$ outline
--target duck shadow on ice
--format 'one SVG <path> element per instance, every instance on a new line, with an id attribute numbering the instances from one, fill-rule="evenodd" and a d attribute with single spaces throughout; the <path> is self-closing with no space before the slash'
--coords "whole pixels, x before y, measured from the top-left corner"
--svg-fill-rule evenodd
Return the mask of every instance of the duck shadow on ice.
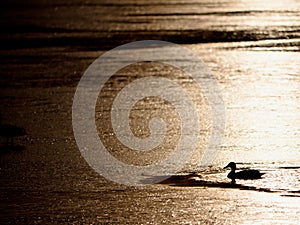
<path id="1" fill-rule="evenodd" d="M 25 150 L 25 146 L 11 146 L 4 145 L 0 146 L 0 155 L 3 154 L 9 153 L 16 152 L 20 151 Z"/>
<path id="2" fill-rule="evenodd" d="M 195 172 L 191 172 L 187 174 L 179 174 L 171 175 L 167 177 L 154 177 L 144 180 L 145 184 L 150 182 L 155 183 L 155 181 L 160 181 L 156 184 L 166 185 L 174 187 L 195 187 L 210 188 L 208 187 L 217 188 L 247 190 L 263 192 L 276 193 L 282 193 L 281 196 L 290 197 L 300 197 L 300 190 L 294 191 L 284 191 L 280 189 L 276 190 L 269 188 L 258 187 L 254 186 L 250 186 L 236 183 L 236 180 L 252 180 L 263 179 L 262 176 L 266 173 L 263 173 L 258 170 L 249 169 L 243 170 L 236 172 L 236 163 L 232 162 L 222 169 L 231 168 L 231 171 L 227 175 L 228 178 L 231 179 L 231 182 L 223 182 L 207 180 L 206 178 L 204 179 L 202 175 Z M 294 168 L 300 168 L 298 167 L 291 167 Z"/>
<path id="3" fill-rule="evenodd" d="M 194 172 L 188 174 L 180 175 L 173 175 L 162 181 L 158 183 L 171 186 L 184 187 L 208 187 L 223 188 L 227 188 L 245 190 L 252 190 L 266 192 L 276 192 L 268 188 L 258 188 L 253 186 L 249 186 L 236 183 L 236 179 L 251 180 L 262 179 L 262 175 L 266 174 L 256 170 L 251 170 L 249 169 L 236 172 L 236 165 L 234 162 L 230 162 L 227 166 L 222 169 L 231 168 L 231 170 L 227 176 L 232 182 L 223 182 L 204 180 L 201 175 Z"/>
<path id="4" fill-rule="evenodd" d="M 15 145 L 14 140 L 16 138 L 27 135 L 25 129 L 14 125 L 2 123 L 2 117 L 0 112 L 0 131 L 1 141 L 0 150 L 0 154 L 16 151 L 20 151 L 25 149 L 25 146 Z"/>
<path id="5" fill-rule="evenodd" d="M 258 188 L 253 186 L 249 186 L 235 183 L 221 182 L 204 180 L 203 181 L 202 176 L 195 173 L 189 173 L 191 174 L 179 175 L 175 175 L 171 176 L 165 180 L 162 181 L 158 184 L 162 184 L 177 187 L 206 187 L 223 188 L 227 188 L 245 190 L 250 190 L 266 192 L 275 192 L 270 189 L 266 188 Z"/>

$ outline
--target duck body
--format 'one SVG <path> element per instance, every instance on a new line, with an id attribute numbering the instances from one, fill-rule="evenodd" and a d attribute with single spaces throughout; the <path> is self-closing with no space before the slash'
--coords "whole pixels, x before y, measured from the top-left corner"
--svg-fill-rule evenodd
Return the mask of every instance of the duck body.
<path id="1" fill-rule="evenodd" d="M 233 178 L 238 179 L 246 179 L 244 180 L 251 179 L 257 179 L 261 178 L 261 176 L 265 173 L 261 173 L 257 170 L 244 170 L 242 171 L 236 172 L 231 171 L 227 176 L 228 178 L 233 179 Z"/>
<path id="2" fill-rule="evenodd" d="M 235 183 L 235 179 L 242 179 L 246 180 L 251 179 L 259 179 L 266 173 L 262 173 L 258 170 L 244 170 L 237 172 L 236 171 L 236 164 L 234 162 L 230 162 L 224 169 L 229 168 L 231 168 L 231 170 L 228 174 L 227 177 L 232 180 L 232 183 Z"/>

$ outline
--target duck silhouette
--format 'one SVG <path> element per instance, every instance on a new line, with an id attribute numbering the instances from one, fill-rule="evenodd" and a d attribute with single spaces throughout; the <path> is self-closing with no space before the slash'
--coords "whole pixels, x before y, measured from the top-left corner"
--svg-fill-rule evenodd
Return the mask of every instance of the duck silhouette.
<path id="1" fill-rule="evenodd" d="M 8 124 L 3 124 L 2 121 L 2 116 L 0 112 L 0 136 L 6 138 L 6 146 L 8 146 L 12 147 L 13 145 L 13 139 L 14 137 L 23 136 L 27 134 L 24 128 L 19 127 L 14 125 Z"/>
<path id="2" fill-rule="evenodd" d="M 262 173 L 258 170 L 248 170 L 250 169 L 239 171 L 240 172 L 235 172 L 236 170 L 236 163 L 232 162 L 230 162 L 226 167 L 225 165 L 224 169 L 229 168 L 231 168 L 231 170 L 228 174 L 227 177 L 232 180 L 231 183 L 234 184 L 235 184 L 236 181 L 234 180 L 238 179 L 242 179 L 246 180 L 251 179 L 259 179 L 266 173 Z"/>

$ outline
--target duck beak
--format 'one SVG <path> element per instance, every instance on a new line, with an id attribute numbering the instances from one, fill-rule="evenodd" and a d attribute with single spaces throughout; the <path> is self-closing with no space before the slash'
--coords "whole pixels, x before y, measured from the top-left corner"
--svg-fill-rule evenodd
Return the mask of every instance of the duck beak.
<path id="1" fill-rule="evenodd" d="M 223 168 L 224 169 L 225 169 L 229 167 L 228 165 Z"/>

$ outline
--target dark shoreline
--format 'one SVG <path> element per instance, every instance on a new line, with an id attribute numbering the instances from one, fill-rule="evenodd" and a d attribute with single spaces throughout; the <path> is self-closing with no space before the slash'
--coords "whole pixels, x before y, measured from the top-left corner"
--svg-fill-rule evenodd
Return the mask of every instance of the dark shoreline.
<path id="1" fill-rule="evenodd" d="M 179 44 L 215 43 L 230 42 L 241 42 L 267 40 L 293 39 L 300 38 L 296 31 L 280 32 L 276 35 L 267 33 L 258 33 L 245 30 L 228 31 L 208 30 L 182 30 L 154 31 L 143 31 L 143 30 L 108 32 L 103 34 L 100 30 L 97 32 L 57 29 L 38 27 L 20 27 L 15 30 L 13 29 L 2 30 L 0 38 L 0 50 L 18 49 L 27 48 L 58 47 L 70 47 L 75 50 L 88 50 L 92 51 L 97 50 L 107 50 L 122 44 L 134 41 L 145 40 L 162 40 L 172 42 Z M 290 43 L 285 46 L 299 46 L 299 41 L 294 43 Z M 28 33 L 32 37 L 26 37 Z"/>

